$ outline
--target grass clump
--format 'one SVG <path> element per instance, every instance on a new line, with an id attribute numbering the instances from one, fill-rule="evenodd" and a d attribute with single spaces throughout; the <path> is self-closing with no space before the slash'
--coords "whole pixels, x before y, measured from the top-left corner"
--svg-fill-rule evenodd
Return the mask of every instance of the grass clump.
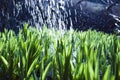
<path id="1" fill-rule="evenodd" d="M 91 31 L 90 30 L 85 32 L 77 32 L 73 30 L 65 31 L 62 30 L 48 29 L 45 27 L 39 30 L 36 29 L 31 27 L 29 27 L 29 29 L 27 24 L 25 24 L 23 29 L 21 29 L 17 35 L 16 35 L 14 31 L 10 30 L 10 31 L 5 30 L 5 32 L 0 33 L 0 79 L 5 80 L 7 79 L 12 80 L 64 80 L 119 80 L 120 78 L 120 38 L 119 38 L 115 35 L 111 35 L 105 34 L 101 32 Z"/>

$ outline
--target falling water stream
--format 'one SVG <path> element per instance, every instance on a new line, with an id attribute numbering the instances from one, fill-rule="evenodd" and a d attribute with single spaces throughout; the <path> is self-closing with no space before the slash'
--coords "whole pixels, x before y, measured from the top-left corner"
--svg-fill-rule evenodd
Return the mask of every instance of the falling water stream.
<path id="1" fill-rule="evenodd" d="M 91 23 L 83 23 L 90 19 L 87 19 L 84 22 L 84 17 L 83 20 L 80 13 L 81 6 L 77 5 L 75 4 L 81 0 L 3 0 L 1 1 L 0 2 L 0 29 L 2 32 L 4 28 L 12 29 L 16 31 L 17 31 L 21 28 L 24 23 L 25 22 L 26 22 L 30 25 L 34 26 L 38 28 L 40 28 L 45 25 L 50 28 L 54 27 L 55 28 L 60 29 L 64 29 L 72 27 L 80 27 L 77 25 L 80 25 L 84 31 L 84 27 L 85 29 L 89 26 L 87 25 L 91 25 Z M 101 1 L 105 4 L 109 3 L 113 3 L 111 2 L 116 0 L 100 0 Z M 99 23 L 92 23 L 92 27 L 93 26 Z M 89 1 L 97 2 L 98 0 L 91 0 Z M 75 9 L 72 7 L 76 7 L 77 6 L 77 8 Z M 80 18 L 80 19 L 77 18 L 81 17 Z M 98 20 L 97 22 L 99 22 Z M 79 6 L 79 9 L 78 7 Z M 87 21 L 88 22 L 90 21 Z M 83 25 L 84 24 L 86 25 Z"/>
<path id="2" fill-rule="evenodd" d="M 32 23 L 34 23 L 34 24 L 38 29 L 41 25 L 42 27 L 45 23 L 49 28 L 50 26 L 50 28 L 54 26 L 56 28 L 64 28 L 65 26 L 64 25 L 64 21 L 63 23 L 64 20 L 62 15 L 61 14 L 60 8 L 62 10 L 61 6 L 62 7 L 64 8 L 64 4 L 63 7 L 61 4 L 60 6 L 60 1 L 50 0 L 35 0 L 37 1 L 30 0 L 29 2 L 26 0 L 25 1 L 25 5 L 27 8 L 27 9 L 31 15 L 33 20 Z M 63 10 L 64 12 L 64 9 Z"/>
<path id="3" fill-rule="evenodd" d="M 5 28 L 11 28 L 17 30 L 15 29 L 20 27 L 20 25 L 21 25 L 25 22 L 26 22 L 31 25 L 36 27 L 39 28 L 44 25 L 45 25 L 50 28 L 54 26 L 55 28 L 64 29 L 65 29 L 65 22 L 64 24 L 65 19 L 64 14 L 65 16 L 65 10 L 64 5 L 65 5 L 63 0 L 28 0 L 30 1 L 26 0 L 7 0 L 9 1 L 4 0 L 3 3 L 0 4 L 1 5 L 0 12 L 1 10 L 0 17 L 1 15 L 0 22 L 1 22 L 0 26 L 2 29 L 4 25 Z"/>

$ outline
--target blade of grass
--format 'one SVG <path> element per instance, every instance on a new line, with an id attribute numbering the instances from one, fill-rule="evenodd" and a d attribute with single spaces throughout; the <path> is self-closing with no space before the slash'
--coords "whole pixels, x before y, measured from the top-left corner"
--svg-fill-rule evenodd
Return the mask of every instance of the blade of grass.
<path id="1" fill-rule="evenodd" d="M 6 60 L 4 56 L 0 55 L 1 60 L 2 60 L 5 65 L 6 68 L 9 68 L 9 64 L 7 60 Z"/>

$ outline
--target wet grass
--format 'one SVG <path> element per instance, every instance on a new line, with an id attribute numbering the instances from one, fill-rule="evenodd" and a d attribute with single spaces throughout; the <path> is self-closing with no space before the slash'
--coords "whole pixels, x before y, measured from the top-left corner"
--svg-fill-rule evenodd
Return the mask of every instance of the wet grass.
<path id="1" fill-rule="evenodd" d="M 16 35 L 14 31 L 10 30 L 10 31 L 5 30 L 5 32 L 0 33 L 0 79 L 3 80 L 9 79 L 10 80 L 119 80 L 120 78 L 120 38 L 119 38 L 115 35 L 106 34 L 101 32 L 91 31 L 90 30 L 83 32 L 77 32 L 73 30 L 66 31 L 61 30 L 49 29 L 45 27 L 41 28 L 43 29 L 38 30 L 35 28 L 29 27 L 29 29 L 27 24 L 24 24 L 24 28 L 20 30 L 18 34 Z"/>

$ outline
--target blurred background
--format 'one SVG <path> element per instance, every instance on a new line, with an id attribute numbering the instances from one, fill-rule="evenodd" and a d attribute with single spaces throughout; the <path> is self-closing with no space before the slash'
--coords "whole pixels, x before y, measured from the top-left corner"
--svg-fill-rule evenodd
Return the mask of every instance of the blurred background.
<path id="1" fill-rule="evenodd" d="M 23 23 L 27 22 L 30 25 L 37 28 L 41 28 L 44 24 L 45 25 L 50 28 L 53 27 L 57 29 L 68 29 L 72 28 L 76 30 L 80 30 L 95 29 L 99 31 L 103 31 L 107 33 L 112 33 L 115 31 L 113 30 L 118 30 L 119 24 L 120 11 L 120 7 L 119 0 L 0 0 L 0 31 L 4 31 L 4 28 L 16 30 L 14 31 L 18 32 L 21 27 L 22 27 Z"/>

